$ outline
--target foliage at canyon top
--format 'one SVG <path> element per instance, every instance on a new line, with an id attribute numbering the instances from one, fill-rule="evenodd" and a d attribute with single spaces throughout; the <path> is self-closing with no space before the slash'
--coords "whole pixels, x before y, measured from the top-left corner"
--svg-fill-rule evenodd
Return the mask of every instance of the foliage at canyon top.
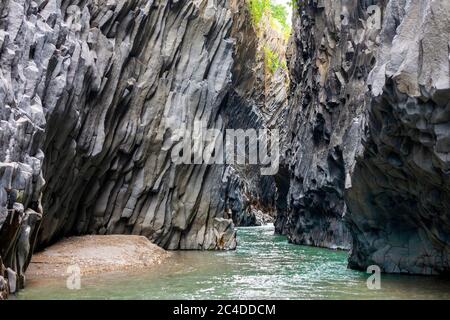
<path id="1" fill-rule="evenodd" d="M 281 31 L 287 39 L 290 35 L 291 29 L 290 15 L 291 17 L 289 1 L 286 5 L 280 3 L 276 3 L 272 0 L 247 0 L 248 6 L 252 17 L 252 21 L 255 27 L 258 28 L 262 20 L 265 15 L 268 17 L 270 25 L 276 30 Z"/>
<path id="2" fill-rule="evenodd" d="M 247 0 L 247 6 L 251 16 L 253 26 L 258 36 L 264 44 L 261 49 L 261 53 L 264 58 L 264 67 L 268 76 L 273 75 L 280 67 L 287 71 L 287 66 L 285 56 L 285 50 L 291 31 L 291 6 L 290 1 L 280 0 Z M 277 44 L 274 43 L 273 36 L 267 35 L 268 32 L 272 34 L 279 34 Z"/>

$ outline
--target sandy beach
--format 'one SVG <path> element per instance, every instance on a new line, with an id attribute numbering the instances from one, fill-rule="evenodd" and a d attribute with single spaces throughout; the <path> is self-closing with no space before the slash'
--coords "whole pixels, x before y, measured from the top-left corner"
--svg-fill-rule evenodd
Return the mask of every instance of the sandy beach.
<path id="1" fill-rule="evenodd" d="M 66 238 L 40 252 L 37 252 L 33 257 L 26 274 L 27 279 L 66 277 L 70 266 L 78 266 L 82 275 L 90 275 L 108 272 L 144 270 L 160 264 L 172 254 L 152 243 L 146 238 L 141 236 L 123 235 L 87 235 L 89 236 L 73 237 Z"/>

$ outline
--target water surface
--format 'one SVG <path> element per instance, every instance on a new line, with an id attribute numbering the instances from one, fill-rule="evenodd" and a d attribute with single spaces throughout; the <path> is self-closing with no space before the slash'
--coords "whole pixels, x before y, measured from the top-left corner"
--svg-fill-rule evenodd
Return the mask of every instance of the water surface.
<path id="1" fill-rule="evenodd" d="M 366 283 L 369 274 L 347 269 L 347 252 L 335 251 L 289 244 L 285 237 L 274 235 L 273 225 L 264 227 L 238 228 L 238 250 L 229 252 L 199 252 L 193 251 L 175 252 L 174 256 L 161 265 L 139 274 L 107 274 L 81 278 L 81 290 L 68 290 L 64 280 L 32 280 L 27 283 L 27 288 L 19 293 L 18 299 L 450 299 L 450 282 L 434 277 L 424 277 L 389 275 L 381 275 L 381 290 L 368 290 Z"/>

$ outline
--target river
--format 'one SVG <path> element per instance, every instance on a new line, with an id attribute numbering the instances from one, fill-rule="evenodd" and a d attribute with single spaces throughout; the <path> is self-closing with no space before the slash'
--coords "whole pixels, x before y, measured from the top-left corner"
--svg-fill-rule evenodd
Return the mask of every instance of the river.
<path id="1" fill-rule="evenodd" d="M 17 299 L 450 299 L 450 282 L 434 277 L 381 275 L 381 290 L 368 290 L 366 283 L 369 274 L 347 269 L 346 264 L 347 252 L 330 250 L 289 244 L 285 237 L 274 235 L 273 225 L 238 229 L 238 250 L 228 252 L 212 252 L 180 251 L 162 265 L 153 268 L 149 271 L 136 274 L 106 274 L 81 278 L 81 290 L 68 290 L 64 279 L 44 280 L 30 280 L 24 290 L 19 293 Z"/>

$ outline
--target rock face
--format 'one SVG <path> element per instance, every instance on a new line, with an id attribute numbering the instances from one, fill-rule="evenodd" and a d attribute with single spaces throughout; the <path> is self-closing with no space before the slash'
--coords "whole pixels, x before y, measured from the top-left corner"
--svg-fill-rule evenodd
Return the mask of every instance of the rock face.
<path id="1" fill-rule="evenodd" d="M 381 46 L 377 55 L 377 63 L 369 78 L 371 102 L 369 106 L 364 141 L 364 151 L 359 154 L 346 198 L 350 211 L 348 217 L 354 241 L 349 263 L 352 268 L 364 269 L 370 265 L 379 265 L 384 272 L 430 274 L 446 273 L 450 271 L 450 170 L 450 76 L 449 71 L 450 3 L 444 0 L 432 1 L 405 1 L 391 0 L 386 7 L 381 38 Z"/>
<path id="2" fill-rule="evenodd" d="M 450 81 L 449 66 L 450 4 L 445 0 L 320 0 L 298 1 L 289 50 L 290 86 L 286 69 L 272 59 L 274 51 L 284 57 L 284 43 L 262 17 L 262 26 L 252 26 L 245 2 L 236 0 L 33 0 L 3 0 L 0 4 L 0 299 L 24 286 L 24 274 L 35 246 L 44 247 L 68 235 L 95 234 L 141 234 L 166 249 L 235 249 L 235 225 L 261 225 L 277 213 L 276 229 L 294 243 L 352 250 L 349 265 L 360 270 L 377 263 L 385 272 L 432 274 L 449 272 L 450 213 Z M 260 176 L 260 166 L 208 165 L 204 162 L 220 141 L 220 137 L 205 137 L 196 124 L 200 123 L 214 129 L 279 129 L 283 152 L 279 172 L 274 176 Z M 181 149 L 189 144 L 189 154 Z"/>
<path id="3" fill-rule="evenodd" d="M 224 109 L 224 117 L 227 128 L 244 130 L 251 129 L 279 129 L 280 146 L 283 140 L 283 125 L 287 111 L 287 101 L 289 77 L 287 70 L 284 66 L 286 41 L 280 31 L 271 26 L 268 20 L 270 14 L 265 14 L 259 23 L 255 24 L 248 9 L 249 1 L 235 1 L 235 14 L 231 35 L 236 39 L 231 89 L 227 98 L 227 103 Z M 235 224 L 239 226 L 249 226 L 260 225 L 273 222 L 278 210 L 276 201 L 278 192 L 274 175 L 261 176 L 260 165 L 234 165 L 228 169 L 224 178 L 226 185 L 226 206 L 232 217 Z M 265 54 L 268 49 L 275 54 L 278 60 L 275 68 L 270 69 Z M 247 146 L 257 144 L 258 141 L 249 139 Z"/>
<path id="4" fill-rule="evenodd" d="M 291 95 L 287 127 L 289 128 L 287 135 L 288 146 L 285 157 L 289 167 L 285 170 L 290 172 L 290 189 L 287 197 L 288 209 L 277 217 L 276 228 L 277 232 L 287 235 L 290 241 L 294 243 L 324 247 L 348 249 L 351 241 L 349 232 L 342 220 L 347 208 L 344 201 L 345 181 L 354 164 L 354 156 L 359 147 L 362 130 L 363 113 L 367 102 L 366 93 L 366 79 L 371 69 L 378 31 L 370 23 L 369 7 L 377 1 L 355 1 L 313 1 L 301 2 L 294 17 L 291 45 L 292 49 L 289 56 L 291 76 Z"/>
<path id="5" fill-rule="evenodd" d="M 3 260 L 0 278 L 0 292 L 23 286 L 24 274 L 35 245 L 42 249 L 65 236 L 89 234 L 132 234 L 145 236 L 165 249 L 234 249 L 236 245 L 234 225 L 255 225 L 267 222 L 275 212 L 276 188 L 274 178 L 259 176 L 260 165 L 251 168 L 223 165 L 208 166 L 204 161 L 220 138 L 206 137 L 196 129 L 198 123 L 212 129 L 276 128 L 286 107 L 287 71 L 278 67 L 267 82 L 261 48 L 251 24 L 245 2 L 233 0 L 151 0 L 115 1 L 7 0 L 0 4 L 0 207 L 0 254 Z M 191 154 L 184 154 L 182 146 L 192 147 Z"/>
<path id="6" fill-rule="evenodd" d="M 200 164 L 177 164 L 172 161 L 177 146 L 193 137 L 196 122 L 206 123 L 209 127 L 222 129 L 224 125 L 218 116 L 230 87 L 233 62 L 233 41 L 230 37 L 233 16 L 228 0 L 158 0 L 114 1 L 7 0 L 0 3 L 0 230 L 0 246 L 4 264 L 19 274 L 25 269 L 34 245 L 35 233 L 43 216 L 37 244 L 43 247 L 66 235 L 79 234 L 129 234 L 144 235 L 162 247 L 170 249 L 233 249 L 236 245 L 233 223 L 225 208 L 225 202 L 220 195 L 225 167 Z M 203 155 L 205 145 L 194 150 L 194 156 Z"/>
<path id="7" fill-rule="evenodd" d="M 30 262 L 42 217 L 41 213 L 34 212 L 30 207 L 25 212 L 22 204 L 16 202 L 11 209 L 6 209 L 4 216 L 5 220 L 0 222 L 0 299 L 5 298 L 8 293 L 14 293 L 25 286 L 25 272 Z"/>
<path id="8" fill-rule="evenodd" d="M 450 232 L 449 213 L 450 117 L 449 31 L 450 5 L 447 1 L 424 1 L 392 0 L 387 1 L 311 1 L 303 2 L 294 21 L 293 51 L 290 58 L 292 94 L 288 127 L 290 142 L 285 156 L 290 165 L 287 169 L 291 177 L 287 211 L 277 217 L 277 230 L 288 235 L 292 242 L 317 246 L 351 248 L 349 267 L 365 270 L 369 265 L 378 265 L 385 273 L 438 274 L 449 272 Z"/>

